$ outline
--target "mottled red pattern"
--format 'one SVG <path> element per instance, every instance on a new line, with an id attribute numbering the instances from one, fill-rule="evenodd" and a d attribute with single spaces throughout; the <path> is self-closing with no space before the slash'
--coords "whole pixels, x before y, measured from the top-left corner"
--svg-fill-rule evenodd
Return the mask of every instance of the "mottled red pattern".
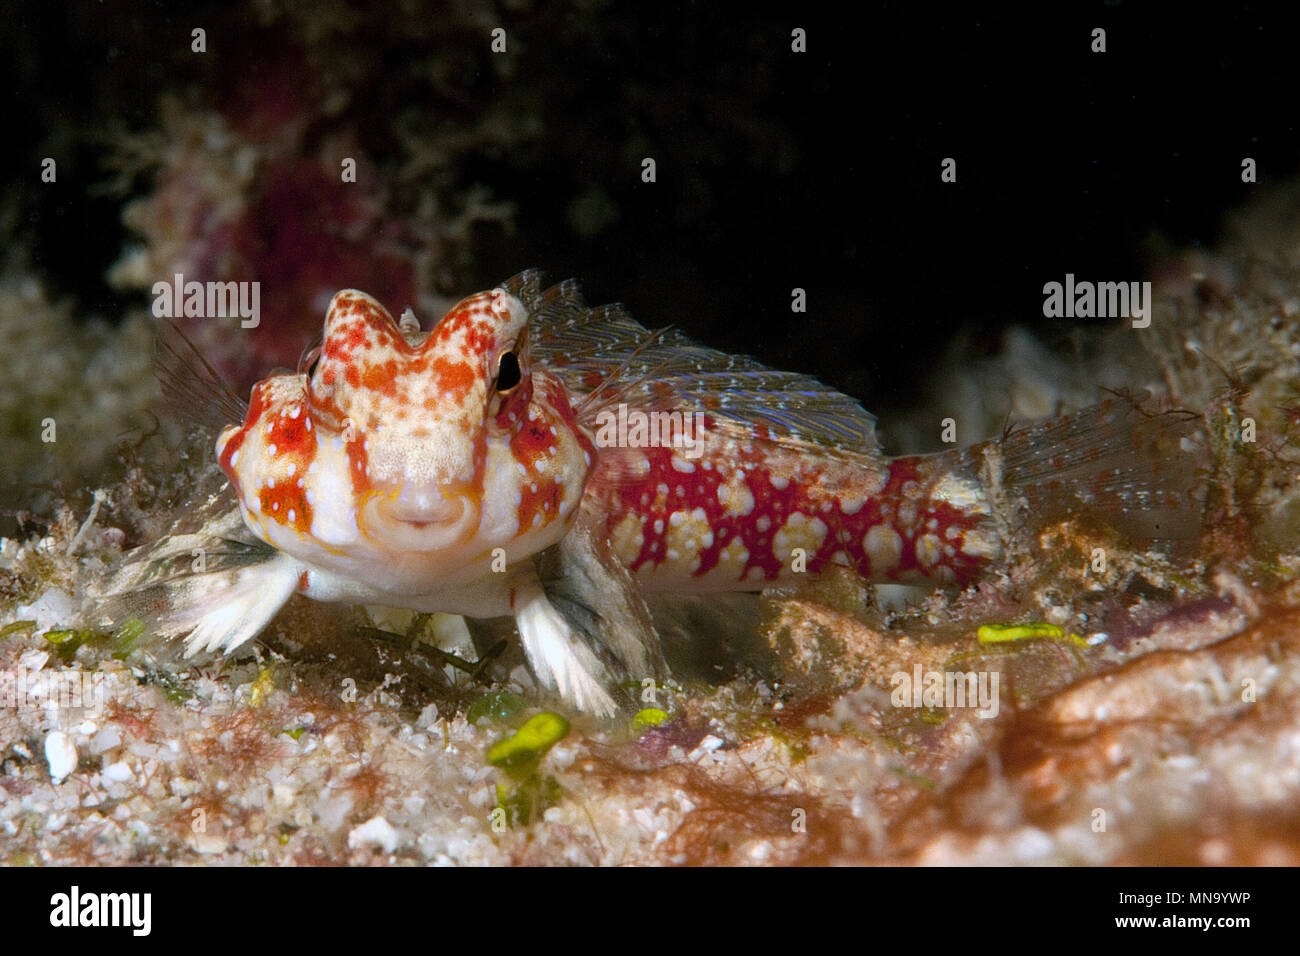
<path id="1" fill-rule="evenodd" d="M 817 573 L 842 550 L 853 568 L 867 579 L 933 577 L 939 566 L 951 570 L 957 583 L 965 583 L 977 576 L 987 562 L 960 550 L 959 540 L 946 537 L 951 527 L 963 534 L 981 523 L 983 516 L 967 514 L 946 501 L 907 492 L 909 482 L 923 488 L 931 480 L 918 470 L 924 458 L 899 458 L 889 464 L 886 486 L 850 515 L 845 513 L 843 502 L 817 487 L 823 468 L 814 463 L 793 461 L 788 449 L 757 441 L 754 448 L 768 450 L 774 469 L 761 451 L 726 459 L 705 457 L 694 462 L 694 472 L 685 473 L 674 466 L 674 451 L 668 447 L 637 450 L 651 464 L 648 474 L 636 481 L 620 480 L 615 486 L 619 504 L 607 517 L 611 531 L 628 513 L 643 516 L 644 542 L 630 569 L 652 568 L 666 560 L 669 523 L 672 512 L 702 509 L 713 535 L 712 543 L 701 549 L 696 578 L 714 571 L 723 550 L 738 537 L 750 555 L 737 580 L 745 580 L 751 569 L 758 569 L 764 580 L 774 580 L 790 566 L 788 556 L 774 554 L 775 533 L 795 514 L 822 521 L 829 529 L 819 548 L 807 555 L 807 573 Z M 880 524 L 897 531 L 903 545 L 897 565 L 874 569 L 863 542 L 868 530 Z M 724 468 L 729 474 L 739 465 L 745 466 L 744 484 L 753 498 L 753 508 L 747 515 L 729 514 L 718 493 Z M 928 531 L 954 547 L 954 555 L 943 555 L 937 563 L 925 568 L 916 556 L 916 540 Z M 908 524 L 898 518 L 902 504 L 912 500 L 917 516 Z M 779 487 L 780 477 L 794 470 L 800 477 Z M 934 530 L 926 527 L 931 518 L 937 521 Z"/>

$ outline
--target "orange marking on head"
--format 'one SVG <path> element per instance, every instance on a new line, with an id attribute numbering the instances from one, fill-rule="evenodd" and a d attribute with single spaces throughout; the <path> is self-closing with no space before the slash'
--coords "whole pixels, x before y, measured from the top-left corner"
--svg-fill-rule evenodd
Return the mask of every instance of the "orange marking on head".
<path id="1" fill-rule="evenodd" d="M 250 398 L 250 403 L 243 425 L 231 436 L 222 449 L 219 458 L 219 465 L 235 487 L 239 489 L 239 482 L 231 460 L 243 445 L 250 430 L 257 427 L 261 421 L 266 407 L 266 383 L 259 383 L 253 388 Z"/>
<path id="2" fill-rule="evenodd" d="M 361 383 L 363 387 L 391 397 L 396 396 L 397 388 L 396 382 L 397 372 L 397 362 L 391 359 L 381 364 L 376 363 L 366 365 L 361 375 Z"/>
<path id="3" fill-rule="evenodd" d="M 495 338 L 490 329 L 480 322 L 475 324 L 466 331 L 466 342 L 473 354 L 484 354 L 494 344 Z"/>
<path id="4" fill-rule="evenodd" d="M 520 504 L 518 510 L 518 525 L 521 531 L 531 529 L 539 516 L 538 527 L 548 524 L 557 517 L 561 498 L 560 487 L 554 478 L 533 473 L 529 476 L 535 480 L 531 482 L 525 480 L 520 489 Z M 537 491 L 532 490 L 532 485 L 536 483 Z"/>
<path id="5" fill-rule="evenodd" d="M 359 495 L 372 491 L 374 486 L 370 479 L 368 472 L 368 459 L 363 442 L 359 438 L 354 441 L 348 442 L 345 447 L 353 489 Z"/>
<path id="6" fill-rule="evenodd" d="M 283 477 L 283 472 L 281 479 L 277 481 L 274 487 L 265 486 L 258 491 L 262 515 L 303 534 L 309 533 L 312 518 L 311 505 L 306 501 L 304 488 L 298 486 L 296 479 Z"/>
<path id="7" fill-rule="evenodd" d="M 457 362 L 440 356 L 434 359 L 434 369 L 438 377 L 439 384 L 451 395 L 453 399 L 458 401 L 471 390 L 476 379 L 475 370 L 468 362 Z"/>

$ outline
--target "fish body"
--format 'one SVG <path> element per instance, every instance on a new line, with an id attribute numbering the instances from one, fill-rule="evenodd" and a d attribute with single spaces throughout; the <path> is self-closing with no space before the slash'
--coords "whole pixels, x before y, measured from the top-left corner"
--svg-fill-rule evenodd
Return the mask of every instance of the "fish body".
<path id="1" fill-rule="evenodd" d="M 296 374 L 273 376 L 255 385 L 243 422 L 223 429 L 215 448 L 248 529 L 275 552 L 268 561 L 239 569 L 218 592 L 190 590 L 192 612 L 173 617 L 176 627 L 191 625 L 190 648 L 231 649 L 254 635 L 295 591 L 319 600 L 376 603 L 484 617 L 512 615 L 538 681 L 580 709 L 611 715 L 613 678 L 656 676 L 664 669 L 644 595 L 758 590 L 846 565 L 868 580 L 967 584 L 1002 559 L 1009 535 L 1029 512 L 1050 512 L 1055 501 L 1123 512 L 1139 509 L 1170 533 L 1193 491 L 1184 471 L 1156 474 L 1161 458 L 1186 430 L 1118 403 L 989 443 L 935 455 L 886 459 L 875 440 L 874 420 L 856 401 L 806 377 L 704 347 L 671 330 L 651 334 L 617 306 L 587 308 L 571 281 L 543 291 L 537 273 L 526 272 L 495 289 L 463 299 L 428 333 L 407 313 L 398 323 L 374 298 L 352 289 L 337 293 L 328 308 L 321 345 Z"/>

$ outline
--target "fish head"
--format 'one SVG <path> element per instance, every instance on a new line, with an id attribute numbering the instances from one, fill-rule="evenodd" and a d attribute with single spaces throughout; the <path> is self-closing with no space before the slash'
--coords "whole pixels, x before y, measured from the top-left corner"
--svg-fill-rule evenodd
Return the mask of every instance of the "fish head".
<path id="1" fill-rule="evenodd" d="M 528 310 L 518 298 L 499 288 L 463 299 L 427 334 L 408 311 L 399 325 L 377 300 L 357 290 L 340 291 L 330 302 L 320 347 L 307 355 L 298 374 L 273 376 L 255 385 L 245 423 L 225 429 L 217 440 L 217 457 L 237 492 L 247 525 L 263 540 L 310 563 L 358 578 L 379 575 L 405 592 L 480 575 L 488 565 L 524 558 L 557 542 L 572 523 L 596 455 L 592 438 L 579 424 L 561 380 L 531 366 L 528 351 Z"/>

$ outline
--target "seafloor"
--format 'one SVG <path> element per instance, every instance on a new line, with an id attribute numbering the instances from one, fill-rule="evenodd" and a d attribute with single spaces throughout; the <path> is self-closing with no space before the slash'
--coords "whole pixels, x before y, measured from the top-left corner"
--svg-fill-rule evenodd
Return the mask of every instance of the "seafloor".
<path id="1" fill-rule="evenodd" d="M 275 364 L 292 364 L 321 316 L 319 296 L 344 263 L 366 256 L 365 281 L 432 314 L 472 272 L 474 228 L 511 221 L 511 197 L 439 176 L 471 154 L 533 147 L 533 99 L 491 101 L 452 67 L 420 66 L 446 121 L 420 111 L 396 115 L 384 160 L 367 160 L 354 137 L 374 105 L 348 98 L 378 67 L 355 51 L 368 21 L 344 4 L 325 4 L 311 20 L 268 4 L 260 28 L 293 39 L 290 68 L 254 71 L 208 99 L 165 88 L 152 119 L 103 127 L 102 194 L 119 209 L 130 238 L 102 279 L 129 304 L 97 312 L 54 280 L 17 198 L 6 199 L 0 283 L 0 335 L 11 370 L 0 396 L 6 535 L 0 543 L 0 693 L 38 675 L 97 695 L 82 708 L 58 694 L 8 698 L 0 710 L 0 858 L 12 864 L 91 863 L 296 864 L 772 864 L 825 863 L 1300 864 L 1300 501 L 1296 493 L 1300 415 L 1300 190 L 1273 186 L 1230 218 L 1221 247 L 1165 256 L 1149 335 L 1099 334 L 1066 359 L 1017 326 L 990 357 L 973 363 L 957 352 L 933 369 L 933 400 L 893 425 L 895 437 L 950 406 L 968 409 L 970 433 L 995 435 L 1009 411 L 1025 420 L 1091 402 L 1095 385 L 1150 391 L 1203 415 L 1211 470 L 1208 519 L 1196 545 L 1175 557 L 1130 546 L 1068 521 L 1051 526 L 1002 573 L 963 593 L 876 594 L 850 577 L 754 599 L 747 633 L 718 625 L 734 608 L 698 606 L 679 623 L 674 659 L 681 684 L 655 689 L 638 715 L 611 722 L 573 716 L 534 742 L 514 736 L 531 716 L 550 712 L 513 649 L 478 674 L 447 665 L 435 647 L 472 653 L 456 620 L 292 602 L 257 643 L 231 660 L 182 660 L 132 621 L 104 621 L 95 596 L 131 549 L 158 539 L 221 482 L 204 436 L 190 434 L 160 402 L 150 371 L 154 320 L 142 290 L 177 271 L 264 280 L 263 335 L 224 338 L 197 324 L 186 329 L 220 370 L 243 384 Z M 916 670 L 996 673 L 1002 690 L 996 715 L 970 707 L 894 706 L 893 675 Z M 399 18 L 391 33 L 410 46 L 462 43 L 485 23 L 472 3 L 443 19 Z M 360 187 L 344 203 L 313 187 L 347 155 L 362 154 Z M 595 191 L 573 198 L 574 223 L 597 232 L 617 220 L 617 204 Z M 977 628 L 1031 621 L 1058 625 L 1054 636 L 981 643 Z M 1108 549 L 1104 572 L 1091 560 L 1099 543 Z M 514 740 L 515 758 L 490 748 Z"/>

